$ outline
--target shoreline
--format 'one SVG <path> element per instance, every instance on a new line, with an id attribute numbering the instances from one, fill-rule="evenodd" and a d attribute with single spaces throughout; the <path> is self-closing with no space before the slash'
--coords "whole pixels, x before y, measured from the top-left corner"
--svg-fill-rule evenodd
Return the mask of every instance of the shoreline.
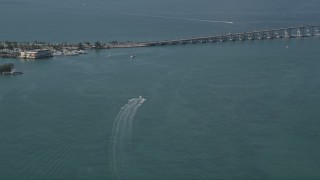
<path id="1" fill-rule="evenodd" d="M 52 53 L 56 52 L 61 55 L 65 52 L 71 52 L 83 50 L 94 49 L 104 49 L 127 48 L 149 47 L 154 46 L 161 46 L 182 45 L 189 44 L 206 43 L 243 41 L 262 40 L 284 39 L 301 38 L 316 37 L 320 37 L 320 25 L 312 26 L 301 26 L 264 30 L 248 32 L 236 33 L 230 33 L 222 35 L 210 36 L 202 36 L 196 37 L 175 39 L 171 40 L 167 40 L 148 42 L 138 42 L 130 41 L 124 42 L 112 41 L 108 43 L 104 43 L 97 41 L 94 43 L 89 42 L 69 43 L 53 43 L 41 42 L 35 41 L 31 43 L 29 42 L 24 42 L 8 41 L 0 42 L 0 57 L 5 58 L 18 58 L 21 52 L 30 51 L 38 49 L 44 49 L 52 51 Z"/>

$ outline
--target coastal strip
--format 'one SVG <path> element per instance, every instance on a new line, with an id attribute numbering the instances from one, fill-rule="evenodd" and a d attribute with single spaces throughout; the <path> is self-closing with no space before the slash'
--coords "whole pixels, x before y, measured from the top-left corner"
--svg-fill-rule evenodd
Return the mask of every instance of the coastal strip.
<path id="1" fill-rule="evenodd" d="M 231 33 L 220 35 L 183 38 L 170 40 L 138 42 L 130 41 L 124 42 L 112 41 L 108 43 L 105 43 L 98 41 L 94 43 L 89 42 L 69 43 L 54 43 L 40 42 L 36 41 L 31 43 L 29 42 L 18 42 L 8 41 L 0 42 L 0 57 L 5 58 L 31 58 L 35 59 L 44 57 L 48 57 L 64 55 L 70 55 L 70 56 L 82 54 L 86 54 L 85 50 L 92 49 L 101 49 L 124 48 L 133 48 L 144 47 L 159 46 L 182 45 L 188 44 L 224 42 L 232 41 L 263 40 L 282 39 L 301 38 L 312 37 L 316 37 L 320 36 L 319 29 L 320 31 L 320 25 L 310 25 L 308 26 L 299 26 L 283 28 L 271 29 L 257 31 L 237 33 Z M 45 52 L 50 52 L 53 54 L 46 54 L 42 57 L 40 53 Z"/>

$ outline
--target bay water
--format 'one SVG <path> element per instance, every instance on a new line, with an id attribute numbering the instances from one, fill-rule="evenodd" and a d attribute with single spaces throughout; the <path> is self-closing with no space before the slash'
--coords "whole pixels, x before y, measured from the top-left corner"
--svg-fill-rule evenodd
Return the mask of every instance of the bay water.
<path id="1" fill-rule="evenodd" d="M 320 86 L 319 37 L 301 39 L 253 41 L 126 49 L 90 50 L 88 55 L 72 57 L 57 57 L 39 60 L 0 59 L 0 63 L 15 63 L 16 69 L 25 73 L 20 76 L 0 76 L 0 179 L 173 179 L 319 179 L 320 156 L 319 152 Z M 66 42 L 123 41 L 132 40 L 136 41 L 159 40 L 234 32 L 250 31 L 256 29 L 284 27 L 295 25 L 318 23 L 320 3 L 316 1 L 264 1 L 242 0 L 214 1 L 168 0 L 154 1 L 138 0 L 134 1 L 72 0 L 39 1 L 33 0 L 0 0 L 0 12 L 1 18 L 0 40 Z M 234 24 L 206 22 L 202 20 L 219 21 L 232 21 Z M 133 59 L 129 58 L 132 53 L 137 56 Z"/>

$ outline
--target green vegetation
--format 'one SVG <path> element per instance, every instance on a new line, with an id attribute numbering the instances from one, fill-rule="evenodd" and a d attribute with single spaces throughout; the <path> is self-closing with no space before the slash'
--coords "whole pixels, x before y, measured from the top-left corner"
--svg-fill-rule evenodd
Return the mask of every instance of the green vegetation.
<path id="1" fill-rule="evenodd" d="M 84 48 L 84 46 L 81 42 L 77 44 L 79 45 L 77 46 L 79 50 L 83 50 Z"/>
<path id="2" fill-rule="evenodd" d="M 94 45 L 95 48 L 99 48 L 98 49 L 103 47 L 101 43 L 98 41 L 96 41 Z"/>
<path id="3" fill-rule="evenodd" d="M 108 43 L 97 41 L 93 43 L 87 41 L 83 42 L 73 43 L 64 42 L 60 43 L 52 43 L 37 41 L 30 42 L 22 41 L 24 42 L 10 41 L 0 41 L 0 58 L 17 58 L 20 54 L 20 52 L 32 50 L 37 49 L 48 49 L 52 51 L 62 51 L 66 49 L 78 50 L 93 49 L 115 48 L 122 47 L 135 47 L 135 45 L 139 45 L 131 41 L 126 42 L 112 41 Z"/>
<path id="4" fill-rule="evenodd" d="M 7 72 L 12 72 L 10 71 L 14 68 L 14 64 L 13 63 L 10 63 L 6 64 L 0 65 L 0 73 Z"/>

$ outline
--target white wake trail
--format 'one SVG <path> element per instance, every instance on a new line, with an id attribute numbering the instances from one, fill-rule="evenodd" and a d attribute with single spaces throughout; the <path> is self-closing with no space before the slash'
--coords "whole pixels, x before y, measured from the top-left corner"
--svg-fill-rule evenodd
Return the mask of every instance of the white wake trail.
<path id="1" fill-rule="evenodd" d="M 193 21 L 201 22 L 216 23 L 232 24 L 235 22 L 229 21 L 221 21 L 209 20 L 203 19 L 185 18 L 181 18 L 166 16 L 162 16 L 152 15 L 136 13 L 124 12 L 113 12 L 113 13 L 118 14 L 132 16 L 138 16 L 154 18 L 170 19 L 175 20 Z M 101 7 L 94 6 L 90 8 L 106 11 L 110 11 L 112 12 L 112 10 L 108 8 L 102 7 Z"/>
<path id="2" fill-rule="evenodd" d="M 166 16 L 157 16 L 144 14 L 134 13 L 133 13 L 122 12 L 118 14 L 127 15 L 138 16 L 154 18 L 170 19 L 177 20 L 194 21 L 200 22 L 217 23 L 232 24 L 235 22 L 227 21 L 222 21 L 206 20 L 201 19 L 185 18 L 181 18 Z"/>
<path id="3" fill-rule="evenodd" d="M 139 98 L 130 99 L 127 104 L 122 107 L 120 111 L 116 117 L 114 121 L 112 132 L 111 149 L 112 156 L 111 163 L 111 167 L 113 167 L 113 169 L 115 176 L 119 179 L 124 178 L 122 177 L 121 176 L 121 166 L 128 166 L 129 162 L 127 162 L 126 155 L 127 157 L 129 152 L 130 154 L 130 148 L 132 133 L 132 129 L 134 117 L 139 107 L 143 104 L 146 99 L 140 96 Z"/>

